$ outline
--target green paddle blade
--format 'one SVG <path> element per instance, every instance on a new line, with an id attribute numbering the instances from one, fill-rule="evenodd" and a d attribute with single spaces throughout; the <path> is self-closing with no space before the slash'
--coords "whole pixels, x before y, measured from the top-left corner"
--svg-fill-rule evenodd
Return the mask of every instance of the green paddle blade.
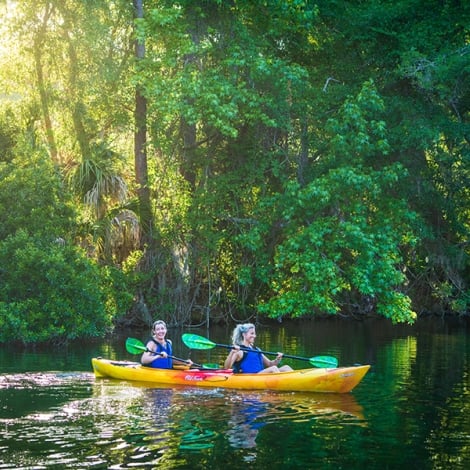
<path id="1" fill-rule="evenodd" d="M 126 343 L 126 350 L 131 354 L 140 354 L 143 352 L 147 351 L 147 349 L 145 345 L 140 341 L 136 339 L 132 338 L 127 338 Z"/>
<path id="2" fill-rule="evenodd" d="M 216 369 L 214 370 L 220 369 L 220 368 L 219 364 L 215 363 L 204 363 L 202 364 L 203 368 L 208 369 Z"/>
<path id="3" fill-rule="evenodd" d="M 335 368 L 338 366 L 338 362 L 337 358 L 329 356 L 318 356 L 314 357 L 312 357 L 309 361 L 313 366 L 321 368 Z"/>
<path id="4" fill-rule="evenodd" d="M 193 334 L 183 334 L 182 339 L 185 345 L 191 349 L 210 349 L 215 348 L 216 344 L 209 340 L 200 336 Z"/>

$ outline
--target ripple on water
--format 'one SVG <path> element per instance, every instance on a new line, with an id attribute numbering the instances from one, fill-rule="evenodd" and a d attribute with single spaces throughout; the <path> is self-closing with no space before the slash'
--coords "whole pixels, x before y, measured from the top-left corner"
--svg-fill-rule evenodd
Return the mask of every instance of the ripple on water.
<path id="1" fill-rule="evenodd" d="M 334 396 L 295 393 L 249 392 L 220 389 L 176 388 L 172 387 L 150 388 L 117 381 L 96 380 L 88 374 L 57 374 L 52 372 L 43 374 L 25 374 L 2 377 L 0 391 L 11 393 L 11 399 L 21 396 L 26 406 L 18 416 L 6 409 L 0 417 L 1 433 L 0 461 L 4 462 L 3 468 L 43 468 L 47 467 L 92 468 L 153 468 L 165 465 L 169 468 L 188 465 L 218 446 L 246 451 L 244 462 L 253 461 L 260 434 L 265 431 L 269 433 L 282 423 L 313 423 L 319 420 L 328 420 L 339 425 L 364 424 L 361 408 L 352 395 Z"/>

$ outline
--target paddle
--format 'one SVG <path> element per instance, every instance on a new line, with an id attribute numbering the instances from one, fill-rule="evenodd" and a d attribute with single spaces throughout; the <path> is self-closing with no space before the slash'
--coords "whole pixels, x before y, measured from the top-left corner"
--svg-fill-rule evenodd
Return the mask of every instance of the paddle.
<path id="1" fill-rule="evenodd" d="M 131 354 L 140 354 L 143 352 L 149 352 L 156 355 L 160 355 L 160 354 L 150 350 L 139 340 L 134 338 L 127 338 L 126 343 L 126 350 Z M 202 365 L 194 363 L 191 365 L 198 368 L 219 369 L 219 366 L 216 364 L 206 364 Z M 173 356 L 167 356 L 173 359 L 184 363 L 189 364 L 189 361 Z"/>
<path id="2" fill-rule="evenodd" d="M 193 334 L 183 334 L 182 339 L 186 346 L 193 349 L 211 349 L 217 346 L 229 349 L 234 349 L 233 345 L 217 344 L 203 337 Z M 338 361 L 335 357 L 327 356 L 319 356 L 308 358 L 285 354 L 283 354 L 283 357 L 307 361 L 315 367 L 324 368 L 324 367 L 335 368 L 338 366 Z M 276 355 L 279 353 L 258 350 L 259 354 Z M 251 349 L 242 347 L 239 349 L 246 351 L 252 351 Z"/>

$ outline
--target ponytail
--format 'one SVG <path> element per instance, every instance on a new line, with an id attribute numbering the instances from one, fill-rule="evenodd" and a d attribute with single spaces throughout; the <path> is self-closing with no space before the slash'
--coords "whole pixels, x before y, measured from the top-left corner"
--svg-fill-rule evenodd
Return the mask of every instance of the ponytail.
<path id="1" fill-rule="evenodd" d="M 241 324 L 236 326 L 233 331 L 232 338 L 232 343 L 236 345 L 242 345 L 243 343 L 243 334 L 249 331 L 250 329 L 255 328 L 255 325 L 251 323 L 244 323 L 246 324 Z"/>

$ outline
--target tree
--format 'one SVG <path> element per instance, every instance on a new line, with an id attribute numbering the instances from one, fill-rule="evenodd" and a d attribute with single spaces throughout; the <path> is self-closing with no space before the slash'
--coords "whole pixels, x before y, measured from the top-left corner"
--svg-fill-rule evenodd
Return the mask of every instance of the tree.
<path id="1" fill-rule="evenodd" d="M 72 229 L 75 244 L 86 248 L 88 255 L 102 265 L 119 267 L 135 288 L 136 307 L 128 316 L 146 322 L 157 311 L 173 324 L 198 324 L 260 314 L 278 317 L 333 313 L 361 315 L 375 310 L 394 321 L 413 321 L 414 313 L 442 308 L 464 314 L 468 309 L 468 116 L 468 41 L 469 7 L 450 1 L 390 0 L 370 1 L 245 1 L 145 1 L 113 1 L 82 2 L 45 0 L 15 3 L 17 10 L 2 23 L 16 54 L 1 54 L 0 81 L 22 141 L 46 158 L 41 146 L 46 145 L 56 166 L 52 170 L 64 176 L 63 196 L 72 197 L 80 220 Z M 6 144 L 3 160 L 10 164 L 18 154 L 11 127 L 4 118 L 0 135 Z M 6 218 L 11 231 L 15 219 Z"/>
<path id="2" fill-rule="evenodd" d="M 469 78 L 468 71 L 469 59 L 467 39 L 470 8 L 458 2 L 405 0 L 398 2 L 318 2 L 324 32 L 337 31 L 341 33 L 329 35 L 328 49 L 320 50 L 314 59 L 328 66 L 328 73 L 336 79 L 341 86 L 329 87 L 330 92 L 343 93 L 363 80 L 373 76 L 383 98 L 387 111 L 388 138 L 391 150 L 387 157 L 388 161 L 399 161 L 408 171 L 405 184 L 400 187 L 409 205 L 422 217 L 419 228 L 420 242 L 405 260 L 410 293 L 418 311 L 451 311 L 465 313 L 469 306 L 468 267 L 470 262 L 468 248 L 468 192 L 461 189 L 468 187 L 468 121 L 469 115 L 468 84 Z M 354 81 L 350 75 L 354 70 Z"/>
<path id="3" fill-rule="evenodd" d="M 384 106 L 372 83 L 366 83 L 357 97 L 348 99 L 337 116 L 329 120 L 324 157 L 329 162 L 328 167 L 304 186 L 292 178 L 278 194 L 260 204 L 259 224 L 239 238 L 244 246 L 250 248 L 257 263 L 252 267 L 246 266 L 241 272 L 242 282 L 264 284 L 270 287 L 258 300 L 261 304 L 261 311 L 275 318 L 286 316 L 297 317 L 326 313 L 333 314 L 343 312 L 363 314 L 374 310 L 396 322 L 413 322 L 416 316 L 411 307 L 411 301 L 402 288 L 405 280 L 402 250 L 413 247 L 416 240 L 413 230 L 416 215 L 407 208 L 406 202 L 395 195 L 393 187 L 407 174 L 402 165 L 397 164 L 377 169 L 373 167 L 375 159 L 389 152 L 385 124 L 381 119 Z M 259 256 L 267 242 L 274 248 L 270 257 Z"/>
<path id="4" fill-rule="evenodd" d="M 143 239 L 140 244 L 150 243 L 152 235 L 152 217 L 150 197 L 150 191 L 148 185 L 148 176 L 147 153 L 146 145 L 147 141 L 147 101 L 142 86 L 137 84 L 135 94 L 135 123 L 134 146 L 135 171 L 137 190 L 139 201 L 140 222 L 143 229 Z M 137 74 L 139 74 L 140 64 L 145 59 L 145 39 L 143 34 L 136 28 L 135 35 L 135 54 L 137 65 Z M 143 0 L 134 0 L 134 13 L 136 24 L 144 19 L 144 13 Z"/>
<path id="5" fill-rule="evenodd" d="M 19 341 L 24 343 L 47 342 L 61 343 L 75 338 L 103 336 L 111 328 L 113 315 L 126 309 L 129 301 L 118 274 L 111 270 L 103 270 L 80 249 L 73 244 L 74 222 L 75 213 L 68 197 L 63 194 L 60 177 L 53 169 L 53 165 L 40 154 L 27 155 L 19 148 L 17 157 L 10 162 L 0 164 L 0 215 L 3 221 L 0 233 L 0 342 Z M 115 287 L 109 282 L 112 277 L 116 282 Z"/>

